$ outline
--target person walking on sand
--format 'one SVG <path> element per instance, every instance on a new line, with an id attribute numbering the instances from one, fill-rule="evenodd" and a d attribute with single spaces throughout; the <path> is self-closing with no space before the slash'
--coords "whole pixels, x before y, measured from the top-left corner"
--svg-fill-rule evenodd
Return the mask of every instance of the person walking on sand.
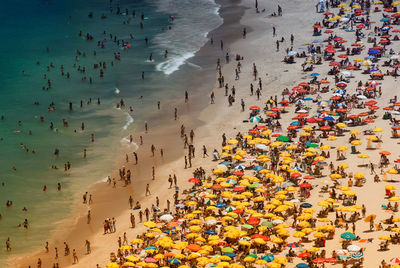
<path id="1" fill-rule="evenodd" d="M 145 194 L 146 196 L 151 195 L 150 191 L 150 187 L 148 183 L 146 186 L 146 190 Z"/>
<path id="2" fill-rule="evenodd" d="M 133 152 L 135 159 L 135 165 L 139 164 L 138 163 L 138 156 L 136 152 Z"/>
<path id="3" fill-rule="evenodd" d="M 171 175 L 170 173 L 168 180 L 169 184 L 170 182 L 169 189 L 171 189 L 173 184 L 173 180 Z"/>
<path id="4" fill-rule="evenodd" d="M 185 91 L 185 103 L 187 103 L 189 99 L 188 91 Z"/>
<path id="5" fill-rule="evenodd" d="M 152 166 L 152 180 L 155 180 L 155 168 L 156 167 Z"/>
<path id="6" fill-rule="evenodd" d="M 79 263 L 79 260 L 75 249 L 73 249 L 73 264 Z"/>
<path id="7" fill-rule="evenodd" d="M 87 239 L 85 242 L 86 251 L 88 251 L 85 253 L 90 254 L 91 252 L 91 244 Z"/>
<path id="8" fill-rule="evenodd" d="M 204 159 L 206 155 L 208 158 L 207 149 L 205 145 L 203 145 L 203 157 Z"/>

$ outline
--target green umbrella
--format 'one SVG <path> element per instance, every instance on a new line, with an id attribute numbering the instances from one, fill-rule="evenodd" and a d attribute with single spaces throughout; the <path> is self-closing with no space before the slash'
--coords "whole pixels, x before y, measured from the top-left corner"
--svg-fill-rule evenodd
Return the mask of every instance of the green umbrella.
<path id="1" fill-rule="evenodd" d="M 244 228 L 248 229 L 252 229 L 255 227 L 249 224 L 245 224 L 241 226 Z"/>
<path id="2" fill-rule="evenodd" d="M 289 142 L 290 141 L 289 137 L 285 136 L 280 136 L 276 139 L 279 141 L 285 142 Z"/>
<path id="3" fill-rule="evenodd" d="M 355 234 L 354 234 L 350 232 L 345 232 L 341 234 L 341 238 L 348 240 L 352 240 L 357 238 L 356 237 Z"/>
<path id="4" fill-rule="evenodd" d="M 314 148 L 316 147 L 320 147 L 319 146 L 318 144 L 313 144 L 311 143 L 306 146 Z"/>
<path id="5" fill-rule="evenodd" d="M 254 254 L 250 254 L 245 257 L 248 257 L 257 258 L 258 256 Z"/>
<path id="6" fill-rule="evenodd" d="M 222 253 L 233 253 L 234 249 L 230 247 L 225 247 L 222 249 Z"/>
<path id="7" fill-rule="evenodd" d="M 256 188 L 257 188 L 261 185 L 257 183 L 253 183 L 248 187 L 253 189 Z"/>
<path id="8" fill-rule="evenodd" d="M 263 226 L 265 226 L 271 228 L 273 227 L 273 223 L 269 221 L 264 221 L 260 224 Z"/>

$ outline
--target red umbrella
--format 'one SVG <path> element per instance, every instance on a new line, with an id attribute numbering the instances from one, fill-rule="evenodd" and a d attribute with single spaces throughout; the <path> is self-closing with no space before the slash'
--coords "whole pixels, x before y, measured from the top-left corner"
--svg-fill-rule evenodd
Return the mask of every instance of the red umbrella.
<path id="1" fill-rule="evenodd" d="M 400 31 L 400 30 L 396 29 L 391 31 L 394 32 L 399 33 Z M 393 17 L 394 15 L 398 17 L 400 17 L 400 14 L 397 13 L 392 15 Z"/>
<path id="2" fill-rule="evenodd" d="M 266 130 L 269 128 L 267 126 L 261 125 L 262 126 L 257 126 L 257 130 L 258 129 L 262 131 Z"/>
<path id="3" fill-rule="evenodd" d="M 341 108 L 340 108 L 336 110 L 337 112 L 342 113 L 347 113 L 348 112 L 347 109 Z"/>
<path id="4" fill-rule="evenodd" d="M 367 118 L 363 121 L 369 123 L 374 123 L 375 121 L 374 120 L 370 118 Z"/>
<path id="5" fill-rule="evenodd" d="M 242 176 L 245 174 L 243 172 L 237 171 L 232 174 L 238 176 Z"/>
<path id="6" fill-rule="evenodd" d="M 336 50 L 332 48 L 327 48 L 326 47 L 325 52 L 329 53 L 333 53 L 331 54 L 336 53 Z"/>
<path id="7" fill-rule="evenodd" d="M 317 120 L 315 118 L 311 117 L 312 118 L 307 118 L 306 121 L 308 123 L 317 123 Z"/>
<path id="8" fill-rule="evenodd" d="M 336 263 L 337 261 L 337 259 L 335 258 L 325 258 L 325 263 Z"/>
<path id="9" fill-rule="evenodd" d="M 368 108 L 371 110 L 377 110 L 380 108 L 377 106 L 373 105 Z"/>
<path id="10" fill-rule="evenodd" d="M 331 12 L 325 12 L 324 15 L 326 16 L 333 15 L 333 13 Z"/>
<path id="11" fill-rule="evenodd" d="M 375 90 L 375 87 L 369 87 L 365 88 L 366 91 L 370 91 Z"/>
<path id="12" fill-rule="evenodd" d="M 335 85 L 338 87 L 347 87 L 347 84 L 343 82 L 340 82 Z"/>
<path id="13" fill-rule="evenodd" d="M 283 109 L 277 107 L 273 107 L 272 109 L 271 107 L 271 111 L 278 112 L 279 112 Z"/>
<path id="14" fill-rule="evenodd" d="M 328 34 L 334 32 L 331 30 L 326 30 L 323 32 Z"/>
<path id="15" fill-rule="evenodd" d="M 296 125 L 290 125 L 288 128 L 288 130 L 294 130 L 298 128 L 298 126 Z"/>
<path id="16" fill-rule="evenodd" d="M 400 106 L 400 102 L 397 102 L 392 105 L 397 107 L 398 106 Z"/>
<path id="17" fill-rule="evenodd" d="M 252 134 L 257 134 L 260 132 L 257 130 L 253 130 L 255 129 L 251 130 L 247 133 Z"/>
<path id="18" fill-rule="evenodd" d="M 316 264 L 321 264 L 325 262 L 325 259 L 323 258 L 317 258 L 312 261 L 312 262 Z"/>
<path id="19" fill-rule="evenodd" d="M 253 225 L 258 225 L 260 223 L 260 219 L 256 217 L 250 217 L 247 221 L 248 224 Z"/>
<path id="20" fill-rule="evenodd" d="M 299 258 L 306 258 L 311 256 L 311 254 L 307 252 L 303 252 L 297 255 Z"/>
<path id="21" fill-rule="evenodd" d="M 337 56 L 340 58 L 347 58 L 347 55 L 345 54 L 341 54 Z"/>
<path id="22" fill-rule="evenodd" d="M 350 46 L 360 46 L 362 45 L 358 43 L 354 43 Z"/>
<path id="23" fill-rule="evenodd" d="M 393 108 L 389 107 L 384 107 L 383 110 L 393 110 Z"/>
<path id="24" fill-rule="evenodd" d="M 313 28 L 317 28 L 315 29 L 319 28 L 320 29 L 324 27 L 320 26 L 322 25 L 317 24 L 313 25 Z"/>
<path id="25" fill-rule="evenodd" d="M 275 117 L 278 115 L 275 113 L 268 113 L 267 116 L 271 117 Z"/>
<path id="26" fill-rule="evenodd" d="M 321 130 L 326 131 L 331 129 L 331 127 L 329 126 L 324 126 L 320 128 Z"/>
<path id="27" fill-rule="evenodd" d="M 359 117 L 358 115 L 352 114 L 354 115 L 349 115 L 348 118 L 351 119 L 355 119 Z"/>
<path id="28" fill-rule="evenodd" d="M 342 98 L 338 96 L 334 96 L 329 99 L 335 101 L 337 100 L 340 100 Z"/>
<path id="29" fill-rule="evenodd" d="M 309 180 L 312 179 L 310 180 L 315 179 L 315 177 L 310 175 L 308 175 L 303 178 Z"/>
<path id="30" fill-rule="evenodd" d="M 297 173 L 293 173 L 289 176 L 292 178 L 298 178 L 302 176 L 300 173 L 296 172 Z"/>
<path id="31" fill-rule="evenodd" d="M 360 29 L 365 28 L 365 25 L 363 24 L 358 24 L 360 25 L 355 26 Z"/>
<path id="32" fill-rule="evenodd" d="M 311 188 L 311 184 L 307 183 L 303 183 L 299 185 L 301 188 Z"/>
<path id="33" fill-rule="evenodd" d="M 391 128 L 394 130 L 400 130 L 400 126 L 395 126 Z"/>
<path id="34" fill-rule="evenodd" d="M 344 38 L 338 36 L 333 39 L 335 41 L 339 41 L 343 39 Z"/>
<path id="35" fill-rule="evenodd" d="M 377 104 L 377 101 L 371 100 L 365 103 L 366 106 L 371 106 Z"/>
<path id="36" fill-rule="evenodd" d="M 302 82 L 298 84 L 298 86 L 305 87 L 307 87 L 309 84 L 305 82 Z"/>
<path id="37" fill-rule="evenodd" d="M 369 114 L 370 113 L 363 112 L 358 115 L 358 116 L 365 117 L 363 116 L 368 116 Z"/>
<path id="38" fill-rule="evenodd" d="M 282 104 L 287 104 L 290 102 L 287 100 L 283 100 L 278 103 Z"/>
<path id="39" fill-rule="evenodd" d="M 248 109 L 253 110 L 260 110 L 260 107 L 256 106 L 252 106 Z"/>
<path id="40" fill-rule="evenodd" d="M 348 70 L 352 70 L 356 69 L 356 67 L 351 65 L 346 68 Z"/>
<path id="41" fill-rule="evenodd" d="M 245 213 L 244 212 L 244 210 L 240 209 L 236 209 L 231 212 L 233 212 L 239 214 Z"/>
<path id="42" fill-rule="evenodd" d="M 196 178 L 191 178 L 187 181 L 194 183 L 199 183 L 200 181 L 200 179 Z"/>
<path id="43" fill-rule="evenodd" d="M 246 190 L 245 187 L 241 186 L 238 186 L 234 188 L 233 191 L 236 192 L 241 192 Z"/>
<path id="44" fill-rule="evenodd" d="M 338 62 L 333 61 L 331 62 L 330 62 L 329 66 L 338 66 L 341 64 Z"/>

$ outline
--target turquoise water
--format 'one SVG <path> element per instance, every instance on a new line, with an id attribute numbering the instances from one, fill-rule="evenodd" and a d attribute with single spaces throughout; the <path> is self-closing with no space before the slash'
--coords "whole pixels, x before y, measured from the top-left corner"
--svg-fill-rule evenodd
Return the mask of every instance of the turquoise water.
<path id="1" fill-rule="evenodd" d="M 134 128 L 147 117 L 156 106 L 157 101 L 182 96 L 184 81 L 197 66 L 188 65 L 186 61 L 207 41 L 207 33 L 221 24 L 221 20 L 217 13 L 218 7 L 212 0 L 187 1 L 169 0 L 104 1 L 94 0 L 76 1 L 3 0 L 0 15 L 1 26 L 0 59 L 0 115 L 5 117 L 0 123 L 0 183 L 5 183 L 0 188 L 0 260 L 6 256 L 4 242 L 7 237 L 11 238 L 14 254 L 28 251 L 43 244 L 43 238 L 57 221 L 68 215 L 74 198 L 90 185 L 102 179 L 112 171 L 115 158 L 122 146 L 130 146 L 123 138 L 134 132 Z M 131 47 L 124 49 L 110 39 L 110 33 L 129 43 Z M 100 79 L 99 70 L 92 67 L 100 62 L 106 62 L 105 77 Z M 126 109 L 117 109 L 116 104 L 123 98 L 126 104 Z M 27 230 L 17 225 L 22 223 L 27 218 L 31 225 Z M 123 13 L 128 8 L 129 14 L 116 15 L 118 3 Z M 64 164 L 69 161 L 72 166 L 70 171 L 64 173 Z M 114 60 L 114 53 L 121 53 L 121 61 Z M 104 48 L 98 47 L 98 41 L 106 39 Z M 76 60 L 77 50 L 87 53 Z M 90 42 L 85 39 L 86 32 L 94 37 Z M 77 70 L 78 65 L 87 70 L 84 74 Z M 83 159 L 83 149 L 87 149 L 88 159 Z M 56 191 L 57 183 L 61 183 L 62 191 Z M 9 199 L 14 204 L 7 209 L 6 204 Z M 63 119 L 68 120 L 68 127 L 63 127 Z M 150 43 L 146 46 L 144 37 L 149 37 Z M 95 142 L 91 143 L 91 133 L 95 134 Z M 169 57 L 164 59 L 164 52 L 167 48 Z M 64 76 L 61 75 L 61 65 L 64 65 Z M 147 59 L 153 53 L 153 63 Z M 54 153 L 56 148 L 60 153 L 58 158 Z M 145 81 L 141 79 L 142 70 L 145 74 Z M 41 191 L 45 184 L 48 188 L 46 192 Z M 169 15 L 174 15 L 174 22 L 170 21 Z M 68 71 L 71 76 L 70 80 L 65 77 Z M 93 18 L 89 18 L 88 13 L 93 11 Z M 142 11 L 146 19 L 140 20 Z M 93 83 L 89 84 L 89 77 L 93 77 Z M 129 105 L 133 107 L 133 113 L 128 110 Z M 47 90 L 50 78 L 52 87 Z M 74 108 L 69 111 L 69 101 Z M 97 98 L 101 99 L 101 105 L 97 104 Z M 107 19 L 101 19 L 102 14 L 106 15 Z M 82 121 L 86 129 L 81 130 Z M 21 211 L 24 206 L 29 212 Z M 137 16 L 131 16 L 134 9 Z M 78 36 L 81 29 L 84 36 Z M 141 21 L 145 28 L 140 28 Z M 54 107 L 54 111 L 47 110 Z"/>

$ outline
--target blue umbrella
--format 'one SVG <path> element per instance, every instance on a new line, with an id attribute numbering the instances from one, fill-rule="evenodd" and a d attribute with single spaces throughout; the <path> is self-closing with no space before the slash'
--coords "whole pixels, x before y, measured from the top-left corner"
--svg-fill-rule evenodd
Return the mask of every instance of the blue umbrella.
<path id="1" fill-rule="evenodd" d="M 379 54 L 380 53 L 379 50 L 373 49 L 372 49 L 368 51 L 368 54 L 373 55 Z"/>
<path id="2" fill-rule="evenodd" d="M 225 203 L 224 203 L 218 203 L 214 206 L 220 208 L 227 206 L 226 205 Z"/>
<path id="3" fill-rule="evenodd" d="M 163 232 L 169 235 L 175 235 L 176 233 L 177 232 L 170 230 L 165 231 Z"/>
<path id="4" fill-rule="evenodd" d="M 249 121 L 253 123 L 253 122 L 257 122 L 261 121 L 261 117 L 257 116 L 253 116 L 255 117 L 252 117 Z"/>
<path id="5" fill-rule="evenodd" d="M 297 121 L 293 121 L 295 122 L 290 123 L 290 125 L 297 125 L 301 124 Z"/>
<path id="6" fill-rule="evenodd" d="M 304 263 L 300 263 L 296 265 L 296 268 L 307 268 L 310 266 L 308 264 Z"/>
<path id="7" fill-rule="evenodd" d="M 232 258 L 238 256 L 234 253 L 229 252 L 225 254 L 223 255 L 225 255 Z"/>
<path id="8" fill-rule="evenodd" d="M 147 250 L 155 249 L 157 248 L 153 246 L 149 246 L 144 249 Z"/>
<path id="9" fill-rule="evenodd" d="M 326 116 L 322 118 L 324 119 L 322 120 L 330 121 L 334 121 L 335 119 L 331 116 Z"/>
<path id="10" fill-rule="evenodd" d="M 213 230 L 208 230 L 204 232 L 207 234 L 215 235 L 218 233 Z"/>
<path id="11" fill-rule="evenodd" d="M 314 73 L 310 74 L 311 77 L 315 77 L 321 75 L 318 73 Z"/>
<path id="12" fill-rule="evenodd" d="M 232 184 L 237 184 L 237 181 L 233 179 L 229 179 L 228 181 L 227 179 L 227 183 Z"/>
<path id="13" fill-rule="evenodd" d="M 262 256 L 262 258 L 260 259 L 267 261 L 267 262 L 271 262 L 275 259 L 274 255 L 270 254 Z"/>
<path id="14" fill-rule="evenodd" d="M 312 42 L 314 43 L 322 43 L 323 41 L 324 40 L 317 39 Z"/>
<path id="15" fill-rule="evenodd" d="M 244 169 L 247 167 L 243 165 L 239 165 L 234 168 L 239 169 Z"/>
<path id="16" fill-rule="evenodd" d="M 253 167 L 253 170 L 258 171 L 262 171 L 260 170 L 266 169 L 262 166 L 257 166 Z"/>
<path id="17" fill-rule="evenodd" d="M 364 257 L 364 256 L 363 252 L 357 252 L 355 253 L 354 253 L 350 256 L 354 259 L 360 259 Z"/>
<path id="18" fill-rule="evenodd" d="M 379 20 L 382 22 L 386 22 L 390 20 L 389 18 L 383 18 Z"/>
<path id="19" fill-rule="evenodd" d="M 308 97 L 303 99 L 306 101 L 312 101 L 314 99 L 312 98 Z"/>
<path id="20" fill-rule="evenodd" d="M 309 203 L 304 203 L 300 205 L 300 207 L 305 208 L 310 208 L 313 206 Z"/>
<path id="21" fill-rule="evenodd" d="M 181 264 L 181 261 L 179 259 L 175 258 L 171 259 L 167 261 L 172 265 L 177 265 Z"/>
<path id="22" fill-rule="evenodd" d="M 179 207 L 182 208 L 186 206 L 183 204 L 176 204 L 178 205 L 174 205 L 179 208 Z"/>
<path id="23" fill-rule="evenodd" d="M 235 164 L 229 161 L 224 161 L 218 164 L 227 165 L 231 165 Z"/>

